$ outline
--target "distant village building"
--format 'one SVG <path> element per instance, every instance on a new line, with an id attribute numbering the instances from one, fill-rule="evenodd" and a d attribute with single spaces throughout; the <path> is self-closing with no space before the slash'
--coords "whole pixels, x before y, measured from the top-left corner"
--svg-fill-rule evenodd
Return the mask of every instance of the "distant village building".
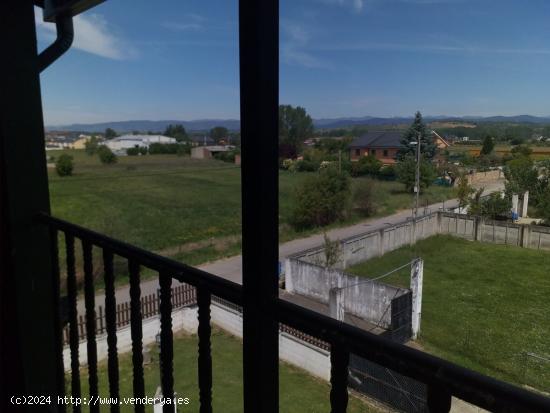
<path id="1" fill-rule="evenodd" d="M 126 154 L 127 149 L 138 147 L 145 147 L 149 148 L 150 145 L 154 143 L 168 144 L 172 144 L 177 142 L 175 138 L 168 137 L 160 135 L 124 135 L 105 141 L 105 145 L 110 148 L 113 152 L 121 154 Z"/>
<path id="2" fill-rule="evenodd" d="M 369 132 L 355 139 L 350 146 L 351 153 L 350 155 L 352 161 L 358 161 L 361 157 L 371 155 L 386 165 L 390 165 L 396 163 L 397 159 L 397 155 L 401 147 L 402 131 L 380 131 L 378 132 Z"/>
<path id="3" fill-rule="evenodd" d="M 236 147 L 229 145 L 225 146 L 219 145 L 215 145 L 211 146 L 199 146 L 191 148 L 191 157 L 197 159 L 210 159 L 216 154 L 222 152 L 227 152 L 232 150 Z"/>
<path id="4" fill-rule="evenodd" d="M 352 161 L 358 161 L 361 157 L 370 155 L 375 157 L 385 165 L 391 165 L 396 163 L 398 153 L 402 147 L 401 139 L 403 135 L 403 131 L 374 131 L 369 132 L 354 140 L 350 146 L 350 157 Z M 444 149 L 451 145 L 446 140 L 434 131 L 431 132 L 435 143 L 438 149 Z"/>

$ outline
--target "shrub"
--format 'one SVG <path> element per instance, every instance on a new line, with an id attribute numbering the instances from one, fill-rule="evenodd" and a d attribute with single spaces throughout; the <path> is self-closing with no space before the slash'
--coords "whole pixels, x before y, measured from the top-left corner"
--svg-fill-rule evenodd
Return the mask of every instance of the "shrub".
<path id="1" fill-rule="evenodd" d="M 92 136 L 85 144 L 85 151 L 88 155 L 92 156 L 93 155 L 97 152 L 99 146 L 98 139 L 94 136 Z"/>
<path id="2" fill-rule="evenodd" d="M 356 211 L 362 216 L 367 217 L 373 215 L 376 211 L 376 206 L 374 202 L 375 182 L 370 179 L 360 179 L 356 181 L 353 193 L 353 206 Z"/>
<path id="3" fill-rule="evenodd" d="M 137 147 L 129 148 L 126 151 L 126 152 L 128 156 L 135 156 L 139 155 L 139 147 L 135 146 Z"/>
<path id="4" fill-rule="evenodd" d="M 296 161 L 295 168 L 296 171 L 301 172 L 313 172 L 318 170 L 320 166 L 320 164 L 314 161 L 303 159 L 305 160 L 300 160 Z"/>
<path id="5" fill-rule="evenodd" d="M 117 156 L 112 152 L 110 148 L 104 145 L 103 145 L 99 147 L 97 152 L 100 160 L 103 164 L 113 164 L 117 162 Z"/>
<path id="6" fill-rule="evenodd" d="M 369 175 L 374 176 L 378 175 L 383 165 L 377 158 L 371 155 L 361 157 L 357 162 L 352 163 L 352 167 L 351 172 L 353 177 Z"/>
<path id="7" fill-rule="evenodd" d="M 350 177 L 346 174 L 340 173 L 334 168 L 328 168 L 320 171 L 317 175 L 308 177 L 296 191 L 295 196 L 295 206 L 290 221 L 292 226 L 298 230 L 324 226 L 343 218 L 347 213 L 349 209 L 350 197 Z"/>
<path id="8" fill-rule="evenodd" d="M 150 155 L 163 154 L 176 154 L 178 149 L 178 144 L 176 143 L 153 143 L 149 145 L 148 151 Z"/>
<path id="9" fill-rule="evenodd" d="M 378 177 L 379 179 L 388 180 L 395 180 L 396 178 L 396 174 L 395 167 L 392 165 L 385 165 L 380 169 Z"/>
<path id="10" fill-rule="evenodd" d="M 237 151 L 232 150 L 232 151 L 221 152 L 215 153 L 214 157 L 219 160 L 230 163 L 234 163 L 235 161 L 235 156 L 237 152 Z"/>
<path id="11" fill-rule="evenodd" d="M 74 165 L 73 164 L 73 157 L 67 154 L 61 154 L 57 160 L 55 165 L 56 171 L 59 176 L 71 176 L 72 174 L 73 169 Z"/>
<path id="12" fill-rule="evenodd" d="M 402 161 L 398 162 L 395 168 L 397 179 L 404 184 L 407 191 L 413 192 L 415 184 L 417 163 L 414 157 L 410 156 L 406 156 Z M 432 164 L 428 160 L 422 159 L 420 165 L 420 190 L 424 189 L 430 186 L 436 177 L 436 171 Z"/>

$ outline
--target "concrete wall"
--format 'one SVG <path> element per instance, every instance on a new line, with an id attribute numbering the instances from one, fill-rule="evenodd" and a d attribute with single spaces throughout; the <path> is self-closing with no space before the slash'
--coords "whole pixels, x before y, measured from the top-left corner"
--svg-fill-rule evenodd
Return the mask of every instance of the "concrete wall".
<path id="1" fill-rule="evenodd" d="M 172 313 L 172 321 L 173 331 L 185 331 L 191 334 L 196 334 L 198 325 L 197 314 L 197 307 L 185 307 L 177 310 Z M 156 316 L 142 321 L 143 343 L 144 347 L 155 342 L 155 336 L 160 330 L 160 317 Z M 131 332 L 130 325 L 117 329 L 117 349 L 119 353 L 123 353 L 131 351 Z M 106 333 L 96 337 L 97 349 L 98 362 L 107 358 L 108 353 L 107 338 Z M 87 365 L 87 343 L 85 339 L 79 343 L 79 357 L 81 365 Z M 67 345 L 63 350 L 64 365 L 65 371 L 70 371 L 71 364 L 70 361 L 70 350 Z"/>
<path id="2" fill-rule="evenodd" d="M 311 374 L 324 380 L 330 381 L 330 353 L 326 350 L 317 347 L 287 333 L 279 332 L 279 355 L 280 359 L 305 370 Z M 237 337 L 242 338 L 242 312 L 234 306 L 225 305 L 212 301 L 211 310 L 211 323 Z M 180 308 L 172 313 L 173 332 L 184 331 L 190 334 L 196 334 L 198 325 L 197 314 L 197 306 Z M 143 336 L 143 347 L 155 343 L 155 336 L 160 330 L 160 317 L 156 316 L 142 321 Z M 117 347 L 119 354 L 131 351 L 131 334 L 130 325 L 117 330 Z M 96 338 L 97 345 L 98 361 L 106 359 L 108 354 L 107 337 L 105 333 Z M 87 344 L 85 340 L 79 343 L 79 359 L 82 366 L 87 364 Z M 66 371 L 70 371 L 70 350 L 68 346 L 63 349 L 64 367 Z"/>
<path id="3" fill-rule="evenodd" d="M 378 282 L 370 282 L 364 277 L 355 276 L 344 273 L 340 270 L 327 268 L 295 259 L 287 259 L 285 263 L 285 285 L 287 291 L 310 297 L 326 304 L 329 303 L 330 290 L 336 287 L 343 288 L 343 295 L 344 311 L 386 328 L 391 327 L 391 301 L 407 292 L 406 290 Z"/>
<path id="4" fill-rule="evenodd" d="M 342 257 L 339 263 L 333 268 L 343 269 L 365 261 L 374 257 L 379 256 L 404 246 L 429 237 L 439 233 L 439 213 L 432 213 L 417 219 L 416 224 L 416 230 L 412 220 L 409 220 L 377 230 L 364 233 L 357 236 L 341 240 Z M 324 248 L 322 246 L 290 256 L 291 258 L 318 265 L 323 265 L 324 261 Z"/>
<path id="5" fill-rule="evenodd" d="M 452 235 L 467 239 L 490 243 L 512 245 L 526 248 L 544 250 L 550 250 L 550 227 L 518 224 L 502 221 L 486 220 L 479 217 L 475 217 L 461 214 L 440 213 L 440 233 Z"/>
<path id="6" fill-rule="evenodd" d="M 337 269 L 344 269 L 412 243 L 439 234 L 447 234 L 466 239 L 499 244 L 515 245 L 527 248 L 550 250 L 550 227 L 518 224 L 509 222 L 488 220 L 463 214 L 444 212 L 439 211 L 419 218 L 416 222 L 416 231 L 412 220 L 408 220 L 377 230 L 371 231 L 352 237 L 340 240 L 342 253 L 341 260 L 333 267 Z M 323 265 L 325 260 L 323 245 L 288 257 L 290 258 L 317 265 Z"/>

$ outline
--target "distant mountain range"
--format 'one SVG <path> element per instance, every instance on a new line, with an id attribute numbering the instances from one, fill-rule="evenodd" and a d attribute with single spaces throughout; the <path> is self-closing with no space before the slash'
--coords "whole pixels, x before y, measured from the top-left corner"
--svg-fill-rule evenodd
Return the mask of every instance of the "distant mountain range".
<path id="1" fill-rule="evenodd" d="M 171 120 L 152 121 L 148 120 L 135 120 L 86 124 L 78 124 L 49 126 L 45 127 L 49 131 L 86 132 L 103 132 L 107 128 L 111 128 L 120 133 L 136 131 L 164 131 L 169 124 L 181 124 L 189 131 L 207 131 L 216 126 L 222 126 L 227 128 L 231 131 L 238 131 L 240 127 L 240 121 L 235 119 L 204 119 L 191 121 Z M 412 122 L 413 117 L 378 117 L 367 116 L 363 117 L 349 117 L 325 119 L 314 119 L 314 127 L 322 129 L 329 129 L 360 125 L 370 125 L 377 126 L 406 124 Z M 487 122 L 510 123 L 550 124 L 550 117 L 540 117 L 528 115 L 518 115 L 516 116 L 495 116 L 487 117 L 465 116 L 461 117 L 451 116 L 424 116 L 425 122 Z"/>

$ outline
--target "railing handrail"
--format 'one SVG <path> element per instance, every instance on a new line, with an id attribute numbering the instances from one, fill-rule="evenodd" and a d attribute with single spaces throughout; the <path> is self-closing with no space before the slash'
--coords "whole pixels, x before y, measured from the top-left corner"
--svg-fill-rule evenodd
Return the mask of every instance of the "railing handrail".
<path id="1" fill-rule="evenodd" d="M 382 337 L 279 298 L 275 302 L 278 321 L 320 340 L 330 343 L 332 349 L 331 354 L 336 351 L 336 365 L 347 366 L 346 357 L 353 353 L 373 362 L 424 383 L 433 391 L 440 391 L 450 397 L 451 395 L 482 408 L 494 411 L 530 411 L 535 412 L 550 411 L 550 399 L 538 394 L 470 370 L 440 358 Z M 176 279 L 202 289 L 203 293 L 213 294 L 236 305 L 242 306 L 242 287 L 238 284 L 132 245 L 43 213 L 37 219 L 55 229 L 94 245 L 108 249 L 112 252 L 133 261 L 135 265 L 141 265 L 170 275 Z M 341 371 L 336 371 L 342 378 Z"/>
<path id="2" fill-rule="evenodd" d="M 156 271 L 168 273 L 175 279 L 195 286 L 205 288 L 213 294 L 239 305 L 242 305 L 242 288 L 239 284 L 196 268 L 157 254 L 144 249 L 72 223 L 45 213 L 41 213 L 36 217 L 39 221 L 49 225 L 57 230 L 69 232 L 76 237 L 88 241 L 94 245 L 111 250 L 115 254 L 131 260 L 136 260 L 141 265 Z"/>

